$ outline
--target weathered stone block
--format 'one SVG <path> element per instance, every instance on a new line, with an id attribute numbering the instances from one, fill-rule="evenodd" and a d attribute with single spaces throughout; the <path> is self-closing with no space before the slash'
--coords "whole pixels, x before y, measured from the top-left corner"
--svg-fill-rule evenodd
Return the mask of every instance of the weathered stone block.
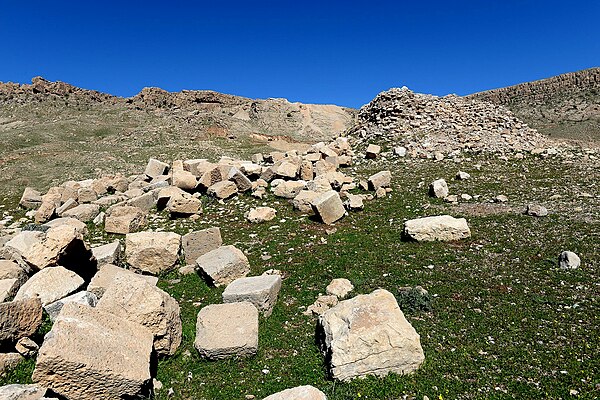
<path id="1" fill-rule="evenodd" d="M 204 307 L 199 313 L 197 318 L 195 346 L 201 356 L 210 359 L 222 359 L 237 356 L 246 356 L 255 354 L 258 347 L 258 311 L 255 306 L 248 302 L 239 303 L 215 304 Z"/>

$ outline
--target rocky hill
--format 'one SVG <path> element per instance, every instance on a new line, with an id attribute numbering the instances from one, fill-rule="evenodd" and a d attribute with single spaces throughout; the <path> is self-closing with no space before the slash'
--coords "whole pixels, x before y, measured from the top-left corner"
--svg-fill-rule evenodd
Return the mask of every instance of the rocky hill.
<path id="1" fill-rule="evenodd" d="M 53 82 L 37 77 L 29 84 L 0 83 L 0 142 L 4 143 L 0 151 L 0 183 L 13 197 L 18 192 L 17 188 L 23 185 L 47 187 L 55 183 L 58 176 L 66 176 L 76 179 L 96 171 L 132 171 L 139 162 L 155 155 L 170 160 L 195 154 L 199 158 L 211 158 L 227 152 L 234 154 L 260 150 L 261 146 L 289 150 L 306 144 L 334 138 L 354 124 L 354 110 L 333 105 L 320 105 L 293 103 L 283 99 L 256 100 L 209 91 L 184 91 L 173 93 L 157 88 L 145 88 L 136 96 L 125 98 L 90 90 L 85 90 L 63 82 Z"/>
<path id="2" fill-rule="evenodd" d="M 467 97 L 473 99 L 482 100 L 502 105 L 508 108 L 516 115 L 535 129 L 552 137 L 597 140 L 600 136 L 600 68 L 592 68 L 576 72 L 568 73 L 549 78 L 508 87 L 476 93 Z"/>
<path id="3" fill-rule="evenodd" d="M 294 103 L 281 99 L 256 100 L 204 90 L 184 90 L 180 92 L 168 92 L 159 88 L 145 88 L 136 96 L 129 98 L 123 98 L 91 90 L 82 89 L 63 82 L 51 82 L 37 76 L 30 84 L 0 83 L 0 105 L 14 109 L 20 105 L 60 102 L 66 106 L 75 108 L 86 107 L 110 106 L 133 113 L 137 111 L 150 112 L 181 128 L 194 128 L 207 135 L 219 132 L 221 136 L 260 134 L 276 137 L 286 136 L 295 141 L 312 141 L 330 139 L 350 126 L 353 118 L 353 110 L 332 105 L 321 105 Z"/>

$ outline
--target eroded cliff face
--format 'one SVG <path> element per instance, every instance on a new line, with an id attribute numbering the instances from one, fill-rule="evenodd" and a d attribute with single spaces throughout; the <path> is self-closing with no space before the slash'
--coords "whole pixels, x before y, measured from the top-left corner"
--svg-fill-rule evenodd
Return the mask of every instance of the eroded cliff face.
<path id="1" fill-rule="evenodd" d="M 486 101 L 505 106 L 532 127 L 552 137 L 557 137 L 587 139 L 600 139 L 600 68 L 592 68 L 585 70 L 564 74 L 546 79 L 524 83 L 513 86 L 476 93 L 466 97 Z"/>

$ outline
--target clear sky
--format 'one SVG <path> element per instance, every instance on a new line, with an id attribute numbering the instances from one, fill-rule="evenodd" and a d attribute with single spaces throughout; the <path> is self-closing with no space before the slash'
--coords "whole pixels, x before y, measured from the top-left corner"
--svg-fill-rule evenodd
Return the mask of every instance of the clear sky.
<path id="1" fill-rule="evenodd" d="M 359 108 L 381 91 L 405 85 L 415 91 L 440 95 L 455 93 L 462 95 L 592 67 L 600 66 L 600 1 L 508 0 L 352 1 L 285 1 L 162 1 L 113 0 L 41 1 L 0 0 L 0 81 L 29 83 L 32 77 L 40 75 L 50 80 L 61 80 L 82 87 L 130 97 L 146 86 L 157 86 L 170 91 L 185 89 L 207 89 L 254 98 L 282 97 L 308 103 L 330 103 Z"/>

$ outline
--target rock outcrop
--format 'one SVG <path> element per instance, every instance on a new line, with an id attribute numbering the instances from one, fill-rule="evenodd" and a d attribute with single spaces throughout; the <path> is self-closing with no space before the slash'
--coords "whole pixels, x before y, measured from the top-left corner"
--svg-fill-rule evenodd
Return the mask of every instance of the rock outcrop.
<path id="1" fill-rule="evenodd" d="M 523 83 L 503 88 L 480 92 L 467 96 L 467 98 L 485 101 L 506 107 L 533 128 L 552 137 L 566 138 L 575 137 L 573 133 L 594 138 L 598 138 L 600 134 L 600 68 L 591 68 L 584 70 L 559 75 L 550 78 Z"/>

